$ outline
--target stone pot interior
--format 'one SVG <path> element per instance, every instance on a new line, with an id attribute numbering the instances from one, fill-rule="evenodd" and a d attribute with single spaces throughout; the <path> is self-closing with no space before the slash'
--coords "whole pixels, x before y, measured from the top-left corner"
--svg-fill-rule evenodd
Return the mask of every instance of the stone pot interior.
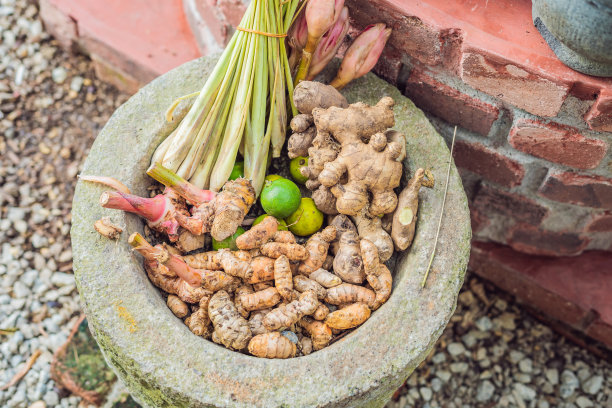
<path id="1" fill-rule="evenodd" d="M 126 238 L 133 232 L 143 232 L 143 222 L 135 216 L 101 208 L 96 203 L 105 188 L 79 181 L 75 195 L 72 233 L 76 280 L 92 331 L 106 358 L 137 400 L 149 406 L 183 405 L 196 406 L 280 406 L 289 400 L 293 406 L 356 406 L 369 401 L 378 401 L 373 406 L 383 405 L 393 392 L 427 355 L 452 315 L 467 264 L 471 233 L 467 202 L 457 170 L 453 165 L 438 247 L 426 289 L 420 287 L 431 252 L 441 206 L 449 154 L 445 143 L 421 112 L 395 88 L 370 73 L 345 89 L 348 102 L 363 101 L 373 105 L 385 94 L 396 99 L 396 129 L 406 134 L 408 156 L 404 168 L 404 181 L 418 166 L 431 169 L 437 182 L 433 189 L 421 188 L 417 229 L 412 248 L 396 258 L 392 296 L 364 324 L 331 346 L 307 356 L 286 360 L 266 360 L 231 351 L 194 335 L 167 307 L 158 289 L 148 280 L 140 256 L 131 253 Z M 82 173 L 111 176 L 124 182 L 134 194 L 145 195 L 151 182 L 145 172 L 154 149 L 179 121 L 187 109 L 180 107 L 172 124 L 163 122 L 163 111 L 176 97 L 193 92 L 202 84 L 202 72 L 210 72 L 215 60 L 205 58 L 188 63 L 155 80 L 117 110 L 95 142 Z M 108 215 L 125 229 L 117 243 L 98 236 L 91 226 L 95 220 Z"/>

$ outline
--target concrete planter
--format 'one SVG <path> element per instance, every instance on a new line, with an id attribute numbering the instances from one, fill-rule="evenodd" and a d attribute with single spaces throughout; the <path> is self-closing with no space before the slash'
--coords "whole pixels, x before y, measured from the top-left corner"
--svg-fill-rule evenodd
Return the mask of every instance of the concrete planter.
<path id="1" fill-rule="evenodd" d="M 456 297 L 463 281 L 469 255 L 471 230 L 467 202 L 457 170 L 453 167 L 438 249 L 426 289 L 420 289 L 434 238 L 443 194 L 448 152 L 447 146 L 422 113 L 396 89 L 373 75 L 367 75 L 346 89 L 348 100 L 374 103 L 384 94 L 396 99 L 396 128 L 406 134 L 409 157 L 406 164 L 411 171 L 419 167 L 431 168 L 437 181 L 434 189 L 422 189 L 417 235 L 410 251 L 399 256 L 395 270 L 393 295 L 363 326 L 331 346 L 308 356 L 287 360 L 265 360 L 230 351 L 194 335 L 169 311 L 157 289 L 147 280 L 140 257 L 133 255 L 126 241 L 131 232 L 142 231 L 143 224 L 137 217 L 99 208 L 98 200 L 104 187 L 78 182 L 74 199 L 72 237 L 76 280 L 91 329 L 107 360 L 138 402 L 150 407 L 254 407 L 331 407 L 382 406 L 431 350 L 455 309 Z M 130 187 L 134 193 L 144 195 L 150 182 L 145 174 L 152 153 L 159 142 L 176 124 L 164 124 L 163 112 L 174 98 L 197 90 L 215 62 L 209 59 L 200 59 L 186 64 L 157 79 L 140 91 L 115 112 L 95 142 L 82 173 L 117 177 Z M 125 228 L 119 242 L 108 240 L 93 230 L 93 222 L 106 214 Z"/>
<path id="2" fill-rule="evenodd" d="M 532 0 L 532 16 L 535 26 L 559 59 L 570 68 L 589 75 L 605 77 L 612 77 L 612 1 L 608 0 Z"/>

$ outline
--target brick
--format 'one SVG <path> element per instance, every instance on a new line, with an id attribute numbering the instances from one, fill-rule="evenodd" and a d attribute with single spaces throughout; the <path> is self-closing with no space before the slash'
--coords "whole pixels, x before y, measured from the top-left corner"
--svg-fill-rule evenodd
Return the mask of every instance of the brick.
<path id="1" fill-rule="evenodd" d="M 501 61 L 496 60 L 479 52 L 464 52 L 461 64 L 461 78 L 467 83 L 475 88 L 533 114 L 539 116 L 553 117 L 557 115 L 569 91 L 569 86 L 561 83 L 556 83 L 548 79 L 527 71 L 513 62 L 505 60 Z"/>
<path id="2" fill-rule="evenodd" d="M 231 26 L 236 27 L 238 26 L 247 8 L 247 4 L 240 0 L 217 0 L 217 6 L 223 15 L 224 15 L 225 19 Z"/>
<path id="3" fill-rule="evenodd" d="M 495 106 L 464 94 L 459 91 L 436 80 L 422 71 L 414 69 L 406 84 L 405 93 L 418 107 L 439 117 L 453 125 L 458 125 L 487 137 L 493 124 L 499 115 L 499 109 Z"/>
<path id="4" fill-rule="evenodd" d="M 101 80 L 108 83 L 129 94 L 133 94 L 137 92 L 140 87 L 145 84 L 127 73 L 123 72 L 115 66 L 108 64 L 104 59 L 92 53 L 90 56 L 92 60 L 96 76 Z"/>
<path id="5" fill-rule="evenodd" d="M 612 323 L 607 323 L 602 320 L 598 318 L 587 328 L 586 333 L 589 336 L 605 344 L 608 348 L 612 349 Z"/>
<path id="6" fill-rule="evenodd" d="M 556 277 L 550 270 L 542 270 L 543 263 L 553 258 L 544 259 L 520 253 L 513 250 L 508 246 L 486 243 L 473 242 L 469 265 L 469 269 L 481 277 L 490 281 L 499 287 L 515 296 L 519 300 L 543 312 L 553 318 L 565 322 L 571 326 L 580 328 L 588 313 L 589 308 L 580 306 L 558 293 L 555 286 L 548 285 L 538 280 L 550 281 Z M 547 275 L 553 275 L 549 279 Z"/>
<path id="7" fill-rule="evenodd" d="M 549 161 L 581 169 L 591 169 L 597 167 L 606 154 L 608 146 L 603 140 L 587 138 L 581 134 L 578 129 L 553 123 L 548 124 L 538 121 L 519 119 L 511 129 L 508 142 L 515 148 L 531 155 L 545 159 Z"/>
<path id="8" fill-rule="evenodd" d="M 502 155 L 478 143 L 471 143 L 463 141 L 456 141 L 453 156 L 457 166 L 459 166 L 479 175 L 486 179 L 506 187 L 512 187 L 520 184 L 524 176 L 525 171 L 522 165 L 517 162 Z"/>
<path id="9" fill-rule="evenodd" d="M 58 42 L 63 49 L 70 51 L 72 51 L 77 40 L 78 32 L 76 21 L 70 17 L 66 10 L 63 10 L 55 5 L 52 0 L 40 0 L 39 4 L 40 10 L 40 16 L 44 24 L 45 30 L 51 34 Z"/>
<path id="10" fill-rule="evenodd" d="M 472 231 L 473 235 L 477 233 L 489 225 L 490 225 L 490 220 L 485 214 L 481 212 L 476 208 L 470 207 L 470 214 Z"/>
<path id="11" fill-rule="evenodd" d="M 595 215 L 586 227 L 585 230 L 587 232 L 612 232 L 612 213 L 608 212 Z"/>
<path id="12" fill-rule="evenodd" d="M 536 226 L 540 225 L 543 220 L 548 214 L 549 210 L 535 201 L 521 195 L 500 190 L 484 185 L 478 191 L 473 201 L 472 208 L 479 212 L 488 214 L 493 213 L 500 214 L 520 222 Z"/>
<path id="13" fill-rule="evenodd" d="M 612 86 L 602 90 L 591 108 L 587 113 L 584 118 L 591 129 L 598 131 L 612 132 Z"/>
<path id="14" fill-rule="evenodd" d="M 390 45 L 387 45 L 384 49 L 377 63 L 373 69 L 373 72 L 387 81 L 397 86 L 398 79 L 402 66 L 401 57 L 401 53 L 396 49 Z"/>
<path id="15" fill-rule="evenodd" d="M 439 30 L 413 14 L 407 13 L 402 2 L 392 2 L 384 0 L 348 0 L 344 3 L 349 7 L 351 17 L 361 29 L 370 24 L 382 22 L 394 30 L 388 42 L 395 48 L 426 65 L 439 65 L 442 61 L 442 44 Z"/>
<path id="16" fill-rule="evenodd" d="M 555 201 L 597 208 L 612 209 L 612 179 L 593 175 L 587 175 L 568 172 L 555 172 L 551 171 L 545 179 L 539 190 L 540 195 Z"/>
<path id="17" fill-rule="evenodd" d="M 215 0 L 182 0 L 183 6 L 183 10 L 199 49 L 202 55 L 206 55 L 221 48 L 228 41 L 231 28 L 220 10 L 216 7 Z"/>
<path id="18" fill-rule="evenodd" d="M 589 243 L 589 239 L 572 232 L 559 232 L 546 230 L 527 224 L 520 224 L 509 230 L 507 241 L 512 248 L 520 252 L 534 255 L 557 256 L 574 256 L 580 254 Z"/>

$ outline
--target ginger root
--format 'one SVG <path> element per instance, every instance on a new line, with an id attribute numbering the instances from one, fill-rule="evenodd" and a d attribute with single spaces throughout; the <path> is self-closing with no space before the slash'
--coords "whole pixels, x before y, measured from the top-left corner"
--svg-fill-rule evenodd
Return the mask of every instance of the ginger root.
<path id="1" fill-rule="evenodd" d="M 369 318 L 371 313 L 370 308 L 365 303 L 355 303 L 337 310 L 328 315 L 325 321 L 326 325 L 333 329 L 337 329 L 344 330 L 353 328 L 359 326 Z"/>
<path id="2" fill-rule="evenodd" d="M 358 231 L 355 225 L 348 216 L 343 214 L 339 214 L 332 218 L 329 224 L 335 227 L 337 232 L 335 240 L 332 242 L 330 248 L 333 255 L 337 254 L 339 247 L 339 242 L 341 237 L 344 232 L 351 231 L 357 233 Z M 328 270 L 332 268 L 330 268 L 323 268 Z"/>
<path id="3" fill-rule="evenodd" d="M 209 302 L 208 309 L 208 314 L 213 325 L 215 338 L 226 347 L 235 350 L 242 350 L 247 346 L 252 336 L 248 323 L 238 312 L 228 293 L 224 290 L 220 290 L 213 295 Z"/>
<path id="4" fill-rule="evenodd" d="M 393 216 L 391 237 L 396 249 L 400 251 L 408 248 L 411 244 L 414 237 L 417 217 L 418 205 L 418 195 L 420 187 L 423 185 L 424 173 L 424 169 L 418 168 L 413 177 L 409 180 L 408 184 L 400 194 L 398 198 L 398 206 Z"/>
<path id="5" fill-rule="evenodd" d="M 274 359 L 273 358 L 283 359 L 293 357 L 295 356 L 297 349 L 295 344 L 290 341 L 287 337 L 278 332 L 271 332 L 257 335 L 251 339 L 248 345 L 248 351 L 253 355 L 257 357 Z"/>
<path id="6" fill-rule="evenodd" d="M 376 216 L 372 217 L 368 215 L 367 207 L 364 207 L 357 216 L 352 217 L 355 222 L 358 232 L 360 238 L 368 240 L 375 244 L 378 250 L 381 262 L 385 262 L 392 256 L 394 248 L 392 238 L 382 227 L 382 221 L 380 217 Z"/>
<path id="7" fill-rule="evenodd" d="M 111 222 L 110 217 L 104 217 L 94 222 L 94 229 L 100 234 L 110 239 L 118 239 L 121 234 L 123 230 Z"/>
<path id="8" fill-rule="evenodd" d="M 274 242 L 283 243 L 295 244 L 296 242 L 295 236 L 289 231 L 276 231 L 272 239 Z"/>
<path id="9" fill-rule="evenodd" d="M 338 251 L 334 259 L 333 264 L 334 273 L 342 279 L 343 281 L 356 284 L 361 284 L 365 279 L 365 274 L 363 270 L 363 264 L 360 253 L 359 240 L 357 234 L 351 231 L 348 231 L 343 233 L 340 239 Z"/>
<path id="10" fill-rule="evenodd" d="M 298 272 L 307 276 L 308 276 L 313 272 L 321 267 L 325 261 L 330 244 L 336 237 L 336 228 L 333 226 L 329 226 L 321 231 L 316 233 L 309 238 L 305 245 L 305 249 L 307 253 L 307 258 L 299 265 Z"/>
<path id="11" fill-rule="evenodd" d="M 224 185 L 221 192 L 209 203 L 208 207 L 212 206 L 214 215 L 210 232 L 217 241 L 221 241 L 235 233 L 237 229 L 242 223 L 245 216 L 256 199 L 255 191 L 249 180 L 242 178 L 237 178 L 239 179 L 227 181 Z"/>
<path id="12" fill-rule="evenodd" d="M 298 321 L 304 316 L 314 313 L 317 308 L 319 303 L 316 294 L 310 290 L 301 294 L 298 299 L 293 301 L 286 305 L 282 305 L 275 309 L 274 309 L 263 318 L 263 323 L 267 330 L 273 331 L 283 328 L 287 328 Z"/>
<path id="13" fill-rule="evenodd" d="M 187 318 L 185 322 L 191 331 L 198 336 L 201 336 L 205 338 L 210 338 L 212 334 L 211 323 L 208 312 L 208 308 L 210 300 L 210 296 L 206 296 L 201 299 L 198 309 L 194 312 Z"/>

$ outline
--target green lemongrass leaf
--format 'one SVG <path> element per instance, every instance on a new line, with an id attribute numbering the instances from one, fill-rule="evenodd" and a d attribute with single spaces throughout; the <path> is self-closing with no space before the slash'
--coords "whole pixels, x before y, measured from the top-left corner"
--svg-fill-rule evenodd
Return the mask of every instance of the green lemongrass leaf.
<path id="1" fill-rule="evenodd" d="M 176 99 L 166 111 L 165 116 L 167 122 L 172 122 L 173 118 L 173 114 L 175 110 L 178 106 L 181 101 L 187 99 L 191 98 L 195 96 L 199 95 L 199 91 L 186 95 L 182 96 Z"/>

